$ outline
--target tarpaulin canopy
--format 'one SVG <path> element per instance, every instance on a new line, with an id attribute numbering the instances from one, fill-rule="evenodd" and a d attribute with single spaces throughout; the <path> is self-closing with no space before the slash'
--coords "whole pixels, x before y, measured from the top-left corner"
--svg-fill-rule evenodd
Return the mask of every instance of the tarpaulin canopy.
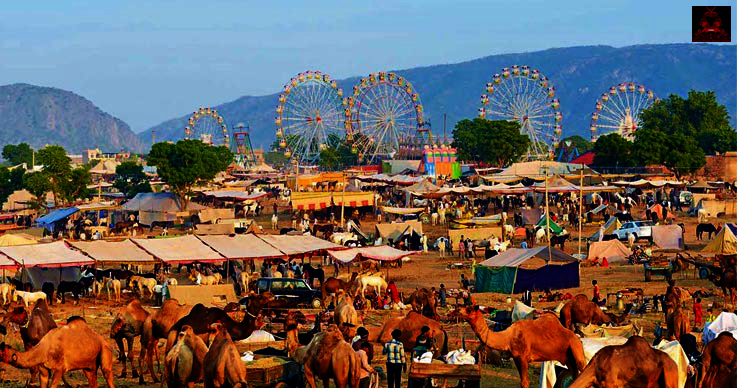
<path id="1" fill-rule="evenodd" d="M 18 235 L 12 234 L 7 234 L 7 233 L 0 236 L 0 246 L 13 246 L 22 245 L 37 244 L 37 240 L 23 237 Z"/>
<path id="2" fill-rule="evenodd" d="M 718 188 L 707 183 L 706 181 L 701 180 L 686 186 L 690 189 L 692 189 L 713 190 Z"/>
<path id="3" fill-rule="evenodd" d="M 290 256 L 297 255 L 314 254 L 325 250 L 340 249 L 346 249 L 342 246 L 310 235 L 300 235 L 296 236 L 282 235 L 260 235 L 258 237 L 280 251 Z"/>
<path id="4" fill-rule="evenodd" d="M 374 246 L 346 249 L 347 250 L 332 251 L 328 251 L 328 253 L 332 258 L 344 263 L 349 263 L 355 260 L 370 259 L 382 261 L 394 261 L 418 253 L 414 251 L 402 251 L 386 245 L 379 246 Z"/>
<path id="5" fill-rule="evenodd" d="M 693 212 L 698 214 L 699 210 L 703 209 L 705 213 L 706 217 L 717 217 L 721 213 L 726 213 L 727 207 L 727 203 L 724 201 L 720 201 L 715 199 L 711 199 L 701 198 L 697 203 Z"/>
<path id="6" fill-rule="evenodd" d="M 736 233 L 737 229 L 737 225 L 731 224 L 724 224 L 720 231 L 713 240 L 706 245 L 702 252 L 726 255 L 737 255 L 737 237 Z"/>
<path id="7" fill-rule="evenodd" d="M 61 241 L 51 243 L 15 246 L 4 247 L 0 247 L 0 252 L 15 262 L 28 268 L 33 267 L 58 267 L 88 265 L 94 264 L 94 260 L 78 252 L 67 247 L 65 243 Z"/>
<path id="8" fill-rule="evenodd" d="M 630 249 L 626 247 L 623 243 L 616 239 L 611 240 L 593 242 L 589 247 L 588 257 L 591 258 L 597 257 L 602 258 L 607 258 L 607 261 L 612 262 L 623 261 L 627 259 L 632 253 Z"/>
<path id="9" fill-rule="evenodd" d="M 473 217 L 469 219 L 453 219 L 452 222 L 457 223 L 462 225 L 471 226 L 485 225 L 486 226 L 494 224 L 499 224 L 501 221 L 501 214 L 494 215 L 481 217 Z"/>
<path id="10" fill-rule="evenodd" d="M 530 249 L 511 248 L 478 264 L 481 266 L 498 267 L 511 267 L 538 268 L 547 264 L 555 264 L 560 265 L 573 262 L 578 263 L 577 259 L 552 246 L 550 253 L 548 246 L 541 246 Z"/>
<path id="11" fill-rule="evenodd" d="M 229 235 L 235 233 L 235 224 L 231 223 L 222 223 L 220 224 L 198 224 L 195 226 L 194 235 Z"/>
<path id="12" fill-rule="evenodd" d="M 291 197 L 292 209 L 299 210 L 309 210 L 324 209 L 332 205 L 332 192 L 292 192 Z"/>
<path id="13" fill-rule="evenodd" d="M 104 263 L 153 263 L 155 258 L 128 239 L 125 240 L 117 242 L 100 240 L 88 242 L 67 242 L 73 247 L 83 252 L 96 261 Z"/>
<path id="14" fill-rule="evenodd" d="M 660 249 L 684 249 L 683 230 L 679 225 L 654 225 L 652 228 L 652 235 L 653 241 Z"/>
<path id="15" fill-rule="evenodd" d="M 61 220 L 79 211 L 79 209 L 75 207 L 71 207 L 69 208 L 62 208 L 54 210 L 49 213 L 48 214 L 38 218 L 35 222 L 40 226 L 46 226 Z"/>
<path id="16" fill-rule="evenodd" d="M 726 331 L 731 333 L 737 338 L 737 315 L 729 312 L 723 311 L 716 318 L 713 322 L 709 323 L 704 327 L 703 336 L 702 338 L 705 346 L 709 342 L 714 339 L 722 332 Z"/>
<path id="17" fill-rule="evenodd" d="M 343 201 L 345 201 L 345 206 L 349 207 L 374 206 L 374 192 L 351 192 L 347 191 L 344 193 L 340 191 L 333 192 L 332 200 L 335 206 L 343 206 Z"/>
<path id="18" fill-rule="evenodd" d="M 250 234 L 231 236 L 215 235 L 197 236 L 201 241 L 225 257 L 231 259 L 264 259 L 284 257 L 284 253 L 255 235 Z"/>
<path id="19" fill-rule="evenodd" d="M 139 193 L 134 198 L 122 205 L 124 211 L 139 211 L 139 222 L 144 225 L 149 225 L 155 221 L 176 221 L 179 212 L 193 213 L 208 208 L 190 201 L 185 211 L 179 198 L 174 193 L 164 192 L 159 193 Z"/>
<path id="20" fill-rule="evenodd" d="M 433 193 L 439 190 L 439 187 L 426 180 L 423 180 L 419 182 L 403 189 L 404 190 L 418 196 L 429 193 Z"/>
<path id="21" fill-rule="evenodd" d="M 537 227 L 545 228 L 548 224 L 550 229 L 551 233 L 556 234 L 560 234 L 563 230 L 563 228 L 561 227 L 555 222 L 553 220 L 547 221 L 547 217 L 544 217 L 540 219 L 540 221 L 536 224 L 536 228 Z"/>
<path id="22" fill-rule="evenodd" d="M 422 208 L 409 208 L 393 207 L 383 206 L 382 209 L 384 213 L 391 214 L 398 214 L 403 215 L 416 214 L 424 211 L 426 209 Z"/>
<path id="23" fill-rule="evenodd" d="M 475 266 L 476 292 L 493 292 L 509 294 L 518 294 L 526 290 L 535 291 L 554 290 L 580 287 L 579 262 L 571 262 L 563 265 L 545 265 L 536 269 L 527 269 L 519 267 L 497 267 Z"/>
<path id="24" fill-rule="evenodd" d="M 188 263 L 196 261 L 205 262 L 216 262 L 225 261 L 224 257 L 213 250 L 193 235 L 178 236 L 178 237 L 146 239 L 131 239 L 136 244 L 158 259 L 168 263 Z"/>
<path id="25" fill-rule="evenodd" d="M 395 241 L 401 236 L 406 233 L 414 232 L 420 235 L 423 234 L 422 223 L 418 221 L 405 221 L 407 222 L 393 223 L 388 223 L 376 224 L 375 227 L 378 235 L 385 240 L 391 239 Z"/>

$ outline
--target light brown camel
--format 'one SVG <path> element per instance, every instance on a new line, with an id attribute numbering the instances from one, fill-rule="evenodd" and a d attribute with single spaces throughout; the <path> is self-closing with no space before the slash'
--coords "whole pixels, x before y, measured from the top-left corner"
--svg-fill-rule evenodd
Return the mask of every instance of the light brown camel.
<path id="1" fill-rule="evenodd" d="M 304 366 L 305 377 L 310 388 L 316 388 L 316 378 L 322 380 L 325 388 L 329 387 L 329 380 L 333 379 L 337 388 L 358 387 L 359 379 L 359 361 L 356 353 L 348 342 L 344 340 L 342 334 L 336 325 L 331 324 L 323 331 L 316 334 L 308 345 L 296 349 L 293 357 L 296 361 Z"/>
<path id="2" fill-rule="evenodd" d="M 194 334 L 190 326 L 184 326 L 178 336 L 177 342 L 165 357 L 165 380 L 169 388 L 187 387 L 193 388 L 195 383 L 202 380 L 203 376 L 203 364 L 205 356 L 208 351 L 208 347 L 202 339 Z"/>
<path id="3" fill-rule="evenodd" d="M 180 319 L 188 314 L 191 310 L 193 306 L 185 305 L 180 305 L 176 299 L 167 299 L 158 311 L 148 316 L 144 322 L 142 329 L 141 340 L 141 352 L 139 356 L 139 360 L 145 360 L 147 364 L 147 368 L 154 382 L 159 382 L 159 377 L 154 373 L 153 366 L 153 358 L 155 354 L 158 362 L 157 346 L 160 339 L 166 339 L 170 328 Z M 139 376 L 139 384 L 145 384 L 143 367 L 141 367 L 141 372 Z"/>
<path id="4" fill-rule="evenodd" d="M 606 346 L 597 352 L 583 371 L 573 382 L 570 388 L 611 387 L 674 388 L 678 387 L 678 371 L 676 363 L 666 353 L 651 347 L 646 340 L 638 336 L 631 336 L 624 345 Z"/>
<path id="5" fill-rule="evenodd" d="M 522 388 L 529 388 L 528 366 L 530 362 L 547 361 L 557 361 L 567 366 L 573 375 L 577 377 L 586 365 L 582 344 L 579 338 L 571 331 L 563 327 L 556 316 L 552 314 L 546 314 L 535 320 L 522 320 L 514 323 L 504 331 L 498 332 L 492 332 L 488 327 L 478 306 L 468 307 L 463 306 L 453 311 L 452 315 L 468 322 L 483 344 L 491 348 L 511 354 L 520 375 Z"/>
<path id="6" fill-rule="evenodd" d="M 702 366 L 701 373 L 702 379 L 698 388 L 709 388 L 726 386 L 725 380 L 729 370 L 737 370 L 737 341 L 730 332 L 721 332 L 715 339 L 708 343 L 702 355 Z"/>
<path id="7" fill-rule="evenodd" d="M 398 329 L 402 331 L 402 335 L 400 339 L 406 351 L 411 352 L 414 348 L 416 339 L 421 333 L 421 327 L 426 326 L 431 327 L 430 336 L 433 340 L 434 352 L 435 356 L 439 356 L 447 354 L 448 350 L 448 335 L 442 327 L 439 322 L 426 317 L 415 311 L 409 311 L 405 317 L 389 318 L 382 327 L 378 337 L 371 342 L 387 343 L 391 338 L 391 333 L 394 329 Z"/>
<path id="8" fill-rule="evenodd" d="M 139 300 L 135 299 L 129 303 L 118 312 L 111 325 L 110 337 L 115 340 L 120 354 L 119 357 L 123 364 L 123 368 L 119 378 L 125 378 L 127 374 L 127 363 L 126 359 L 130 360 L 132 372 L 132 378 L 138 378 L 139 375 L 134 363 L 134 359 L 133 346 L 135 338 L 141 335 L 144 323 L 150 314 L 143 308 Z M 139 367 L 143 374 L 142 358 L 139 358 Z M 128 351 L 126 355 L 124 341 L 127 343 Z"/>
<path id="9" fill-rule="evenodd" d="M 422 313 L 426 307 L 431 311 L 433 315 L 432 319 L 438 319 L 439 317 L 437 313 L 437 299 L 433 292 L 426 288 L 420 288 L 415 291 L 407 298 L 402 302 L 406 305 L 411 305 L 415 311 Z"/>
<path id="10" fill-rule="evenodd" d="M 575 330 L 575 324 L 590 325 L 588 324 L 599 325 L 609 323 L 620 324 L 624 322 L 628 316 L 631 305 L 619 316 L 610 313 L 606 313 L 595 303 L 589 300 L 587 296 L 583 294 L 579 294 L 565 304 L 560 311 L 560 321 L 563 326 L 571 330 Z"/>
<path id="11" fill-rule="evenodd" d="M 32 311 L 27 326 L 20 326 L 20 334 L 26 351 L 30 350 L 40 342 L 46 334 L 57 327 L 57 326 L 50 312 L 49 308 L 45 299 L 39 299 L 36 303 Z M 35 366 L 30 369 L 30 378 L 26 385 L 34 384 L 37 379 L 39 370 Z M 66 375 L 64 381 L 66 385 L 71 386 L 66 380 Z"/>
<path id="12" fill-rule="evenodd" d="M 681 336 L 689 333 L 691 329 L 690 320 L 688 316 L 681 306 L 677 306 L 672 313 L 668 314 L 666 323 L 667 327 L 667 335 L 669 340 L 680 340 Z"/>
<path id="13" fill-rule="evenodd" d="M 336 304 L 334 312 L 334 323 L 340 328 L 344 335 L 344 338 L 347 340 L 355 335 L 355 331 L 359 324 L 358 315 L 353 305 L 353 298 L 346 294 L 341 290 L 339 290 Z M 351 326 L 344 327 L 344 324 L 350 324 Z"/>
<path id="14" fill-rule="evenodd" d="M 76 370 L 82 370 L 88 379 L 88 387 L 97 388 L 97 370 L 101 369 L 109 388 L 114 388 L 112 369 L 113 358 L 111 349 L 102 337 L 90 328 L 82 317 L 69 317 L 66 326 L 53 329 L 43 337 L 39 343 L 29 351 L 19 352 L 4 344 L 0 344 L 0 360 L 20 369 L 39 367 L 41 378 L 41 387 L 56 388 L 64 375 L 68 372 Z"/>
<path id="15" fill-rule="evenodd" d="M 205 388 L 217 388 L 224 386 L 235 388 L 246 387 L 247 384 L 245 364 L 241 361 L 239 353 L 225 327 L 221 323 L 216 323 L 210 326 L 210 346 L 204 358 L 204 384 Z"/>
<path id="16" fill-rule="evenodd" d="M 338 290 L 342 290 L 349 295 L 354 287 L 355 281 L 358 275 L 358 272 L 353 272 L 349 281 L 347 282 L 341 279 L 333 277 L 328 278 L 321 286 L 321 294 L 323 299 L 323 303 L 327 306 L 326 302 L 328 297 L 332 294 L 337 293 Z"/>

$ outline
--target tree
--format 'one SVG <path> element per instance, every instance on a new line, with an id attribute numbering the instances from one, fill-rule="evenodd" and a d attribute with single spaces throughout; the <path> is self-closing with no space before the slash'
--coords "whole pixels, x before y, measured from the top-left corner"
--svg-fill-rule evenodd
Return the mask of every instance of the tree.
<path id="1" fill-rule="evenodd" d="M 4 166 L 0 166 L 0 207 L 7 201 L 8 197 L 17 190 L 21 190 L 23 187 L 23 177 L 26 170 L 21 167 L 10 169 Z"/>
<path id="2" fill-rule="evenodd" d="M 459 160 L 482 161 L 500 166 L 505 166 L 517 161 L 526 153 L 530 145 L 529 137 L 520 133 L 520 126 L 518 122 L 502 120 L 488 120 L 480 118 L 476 118 L 472 120 L 465 119 L 458 122 L 453 132 L 453 145 L 457 150 Z"/>
<path id="3" fill-rule="evenodd" d="M 191 189 L 197 182 L 213 180 L 219 172 L 224 171 L 233 160 L 233 153 L 225 146 L 213 146 L 205 144 L 199 140 L 185 139 L 174 143 L 157 143 L 153 145 L 147 159 L 148 165 L 157 167 L 158 176 L 169 185 L 171 189 L 179 198 L 185 210 L 188 206 Z"/>
<path id="4" fill-rule="evenodd" d="M 147 175 L 143 172 L 143 166 L 133 161 L 125 161 L 116 167 L 117 180 L 112 185 L 128 198 L 133 198 L 139 193 L 146 193 L 152 191 Z"/>
<path id="5" fill-rule="evenodd" d="M 724 127 L 716 129 L 710 129 L 702 131 L 698 139 L 698 143 L 706 155 L 714 155 L 718 153 L 723 153 L 730 151 L 737 150 L 737 132 L 736 132 L 730 128 Z"/>
<path id="6" fill-rule="evenodd" d="M 41 171 L 30 173 L 25 175 L 24 186 L 35 198 L 34 202 L 30 206 L 37 209 L 46 206 L 46 195 L 51 189 L 51 184 L 46 172 Z"/>
<path id="7" fill-rule="evenodd" d="M 318 164 L 322 168 L 333 171 L 341 170 L 349 166 L 355 165 L 358 163 L 357 156 L 354 152 L 353 154 L 351 145 L 344 141 L 338 136 L 334 134 L 329 134 L 326 144 L 328 146 L 320 152 Z"/>
<path id="8" fill-rule="evenodd" d="M 49 145 L 38 151 L 37 156 L 37 160 L 43 167 L 43 171 L 49 180 L 50 186 L 50 190 L 54 196 L 54 204 L 57 208 L 59 199 L 63 197 L 63 187 L 71 172 L 71 159 L 68 157 L 64 148 L 58 145 Z"/>
<path id="9" fill-rule="evenodd" d="M 283 152 L 277 151 L 264 152 L 264 162 L 269 165 L 273 167 L 278 169 L 282 168 L 287 165 L 288 160 Z"/>
<path id="10" fill-rule="evenodd" d="M 21 143 L 17 145 L 9 144 L 5 145 L 2 150 L 2 157 L 9 162 L 11 166 L 19 165 L 20 164 L 25 163 L 28 168 L 32 168 L 33 162 L 33 150 L 28 143 Z"/>
<path id="11" fill-rule="evenodd" d="M 604 171 L 611 171 L 615 172 L 621 168 L 631 167 L 633 164 L 631 153 L 632 143 L 627 140 L 617 133 L 612 133 L 602 136 L 597 139 L 593 146 L 594 156 L 594 166 L 598 169 Z"/>
<path id="12" fill-rule="evenodd" d="M 573 135 L 565 138 L 560 141 L 558 146 L 555 150 L 555 155 L 559 155 L 567 146 L 568 142 L 570 142 L 570 153 L 573 149 L 577 150 L 578 154 L 580 155 L 593 149 L 593 143 L 581 136 L 577 135 Z"/>
<path id="13" fill-rule="evenodd" d="M 77 199 L 88 198 L 91 193 L 88 187 L 91 182 L 91 174 L 88 166 L 83 166 L 72 169 L 62 182 L 62 192 L 61 190 L 62 198 L 67 202 L 72 202 Z"/>
<path id="14" fill-rule="evenodd" d="M 664 153 L 663 164 L 674 173 L 679 180 L 685 175 L 693 174 L 707 163 L 704 151 L 700 147 L 696 140 L 684 134 L 677 133 L 669 137 L 669 142 L 670 148 Z"/>

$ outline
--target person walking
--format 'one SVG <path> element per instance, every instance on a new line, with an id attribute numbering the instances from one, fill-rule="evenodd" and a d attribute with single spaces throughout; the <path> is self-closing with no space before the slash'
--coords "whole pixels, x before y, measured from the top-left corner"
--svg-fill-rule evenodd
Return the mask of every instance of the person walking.
<path id="1" fill-rule="evenodd" d="M 358 388 L 369 388 L 371 380 L 371 374 L 376 372 L 371 366 L 368 360 L 368 352 L 371 348 L 371 344 L 367 341 L 361 342 L 359 348 L 356 352 L 359 360 L 359 384 Z"/>
<path id="2" fill-rule="evenodd" d="M 402 330 L 396 329 L 391 332 L 392 339 L 385 344 L 382 353 L 387 356 L 386 364 L 387 368 L 388 388 L 401 388 L 401 383 L 402 373 L 406 371 L 405 354 L 403 345 L 399 340 L 402 334 Z"/>

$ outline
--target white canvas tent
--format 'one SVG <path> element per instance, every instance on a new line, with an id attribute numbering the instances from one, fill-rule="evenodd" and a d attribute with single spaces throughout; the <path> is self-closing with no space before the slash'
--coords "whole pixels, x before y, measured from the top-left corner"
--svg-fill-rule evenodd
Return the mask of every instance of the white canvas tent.
<path id="1" fill-rule="evenodd" d="M 154 257 L 128 239 L 116 242 L 101 240 L 86 242 L 81 241 L 77 242 L 69 242 L 70 245 L 92 258 L 100 264 L 136 263 L 137 264 L 153 264 L 155 260 Z"/>
<path id="2" fill-rule="evenodd" d="M 139 193 L 133 199 L 122 205 L 122 210 L 132 212 L 136 211 L 140 213 L 138 220 L 140 224 L 149 225 L 155 221 L 176 221 L 178 216 L 186 216 L 208 208 L 190 201 L 185 211 L 181 202 L 173 193 L 164 192 L 162 193 Z"/>
<path id="3" fill-rule="evenodd" d="M 94 264 L 94 260 L 75 250 L 69 248 L 61 241 L 51 243 L 14 246 L 0 247 L 0 253 L 13 261 L 19 265 L 27 268 L 36 267 L 64 267 L 86 265 L 90 265 Z"/>
<path id="4" fill-rule="evenodd" d="M 334 259 L 344 263 L 349 263 L 355 260 L 370 259 L 381 261 L 394 261 L 418 253 L 414 251 L 403 251 L 384 245 L 379 246 L 375 246 L 355 248 L 333 251 L 328 251 L 328 254 Z"/>
<path id="5" fill-rule="evenodd" d="M 287 256 L 282 252 L 253 234 L 247 234 L 243 235 L 228 236 L 220 235 L 215 235 L 197 236 L 201 241 L 228 259 L 266 259 L 283 257 Z"/>
<path id="6" fill-rule="evenodd" d="M 187 235 L 178 237 L 145 239 L 147 238 L 135 239 L 131 239 L 134 243 L 158 259 L 167 263 L 173 264 L 182 263 L 189 263 L 197 261 L 202 262 L 221 262 L 227 260 L 193 235 Z"/>
<path id="7" fill-rule="evenodd" d="M 342 246 L 310 235 L 305 236 L 303 235 L 292 236 L 286 235 L 260 235 L 258 237 L 278 250 L 290 256 L 313 254 L 321 252 L 325 250 L 340 249 L 346 249 Z"/>
<path id="8" fill-rule="evenodd" d="M 632 253 L 630 249 L 626 247 L 623 243 L 616 239 L 613 240 L 593 242 L 589 247 L 588 257 L 591 258 L 597 257 L 602 258 L 606 257 L 608 262 L 614 262 L 625 261 Z"/>

